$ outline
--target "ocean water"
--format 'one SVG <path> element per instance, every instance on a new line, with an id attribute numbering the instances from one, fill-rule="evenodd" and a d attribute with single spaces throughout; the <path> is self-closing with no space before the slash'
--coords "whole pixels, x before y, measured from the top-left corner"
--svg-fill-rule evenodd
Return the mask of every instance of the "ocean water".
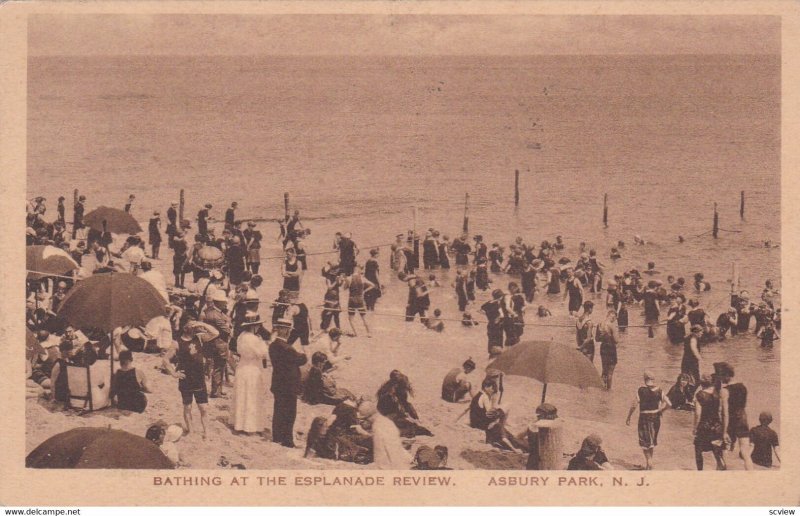
<path id="1" fill-rule="evenodd" d="M 283 216 L 283 191 L 313 231 L 306 246 L 309 251 L 329 251 L 333 232 L 350 230 L 361 247 L 392 242 L 396 233 L 414 226 L 412 205 L 417 207 L 416 229 L 437 228 L 452 237 L 460 233 L 465 193 L 470 193 L 470 230 L 506 247 L 517 234 L 534 243 L 562 234 L 573 257 L 581 240 L 607 258 L 609 248 L 619 239 L 629 242 L 622 261 L 608 266 L 612 272 L 654 261 L 661 272 L 687 277 L 702 271 L 714 289 L 700 298 L 714 317 L 726 306 L 732 263 L 738 264 L 742 285 L 757 297 L 767 277 L 780 284 L 780 252 L 763 248 L 763 240 L 780 241 L 780 59 L 775 56 L 671 56 L 393 57 L 86 57 L 31 58 L 28 66 L 28 196 L 46 195 L 53 213 L 57 196 L 67 196 L 69 215 L 73 188 L 88 196 L 89 208 L 103 204 L 122 207 L 129 193 L 137 194 L 136 215 L 144 223 L 154 208 L 163 211 L 185 188 L 188 219 L 207 201 L 219 219 L 232 199 L 240 203 L 239 217 L 258 219 L 267 236 L 278 235 L 274 219 Z M 643 368 L 653 369 L 667 387 L 678 373 L 681 351 L 667 343 L 662 332 L 654 340 L 633 328 L 622 342 L 614 396 L 591 392 L 576 400 L 576 408 L 606 421 L 622 421 Z M 763 352 L 754 338 L 742 338 L 704 348 L 705 363 L 728 359 L 750 390 L 750 423 L 755 424 L 759 410 L 770 409 L 778 421 L 780 340 L 773 351 Z M 437 350 L 430 358 L 443 364 L 460 363 L 462 349 L 485 350 L 482 329 L 456 352 Z M 572 339 L 570 329 L 528 328 L 526 337 Z M 401 311 L 405 294 L 398 283 L 381 302 L 384 310 Z M 449 287 L 433 295 L 447 316 L 457 316 Z M 554 308 L 554 321 L 570 324 L 559 298 L 537 301 Z M 699 235 L 710 231 L 715 201 L 723 230 L 718 240 Z M 278 288 L 274 260 L 263 265 L 269 295 Z M 322 299 L 321 280 L 311 273 L 307 285 L 312 297 Z M 520 207 L 513 207 L 514 169 L 520 170 Z M 604 193 L 609 195 L 609 228 L 601 225 Z M 553 386 L 551 396 L 575 396 L 576 390 Z M 310 257 L 310 272 L 318 271 L 326 256 Z M 739 195 L 746 191 L 746 216 L 739 220 Z M 278 254 L 278 244 L 269 239 L 263 256 Z M 631 245 L 635 233 L 651 243 L 637 249 Z M 632 310 L 632 324 L 640 323 L 640 315 Z M 509 279 L 497 276 L 495 283 L 502 287 Z"/>

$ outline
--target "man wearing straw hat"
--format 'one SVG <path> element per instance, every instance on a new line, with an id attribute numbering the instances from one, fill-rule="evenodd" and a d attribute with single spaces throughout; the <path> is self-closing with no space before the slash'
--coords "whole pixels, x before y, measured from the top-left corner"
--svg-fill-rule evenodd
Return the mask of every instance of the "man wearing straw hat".
<path id="1" fill-rule="evenodd" d="M 295 350 L 287 341 L 292 323 L 291 319 L 279 318 L 274 325 L 275 338 L 269 347 L 269 356 L 273 369 L 271 384 L 271 389 L 274 399 L 274 408 L 272 422 L 272 441 L 289 448 L 295 448 L 293 427 L 296 419 L 297 403 L 298 396 L 302 393 L 301 374 L 300 367 L 307 363 L 307 356 Z"/>
<path id="2" fill-rule="evenodd" d="M 224 291 L 220 289 L 215 291 L 212 298 L 212 303 L 207 307 L 202 316 L 202 321 L 216 329 L 219 335 L 205 344 L 204 351 L 207 360 L 211 362 L 211 374 L 212 384 L 210 398 L 225 398 L 222 388 L 224 375 L 228 356 L 228 344 L 232 331 L 232 323 L 230 318 L 227 314 L 228 299 Z"/>

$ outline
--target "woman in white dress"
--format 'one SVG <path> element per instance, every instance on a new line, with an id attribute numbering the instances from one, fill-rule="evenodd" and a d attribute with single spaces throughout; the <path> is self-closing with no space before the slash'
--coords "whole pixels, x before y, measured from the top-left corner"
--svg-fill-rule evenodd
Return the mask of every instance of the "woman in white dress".
<path id="1" fill-rule="evenodd" d="M 265 431 L 266 426 L 266 383 L 264 375 L 265 361 L 268 355 L 268 344 L 255 333 L 262 322 L 257 312 L 248 312 L 242 325 L 242 331 L 237 340 L 237 351 L 240 357 L 236 370 L 232 403 L 232 415 L 231 422 L 235 432 L 256 433 Z"/>

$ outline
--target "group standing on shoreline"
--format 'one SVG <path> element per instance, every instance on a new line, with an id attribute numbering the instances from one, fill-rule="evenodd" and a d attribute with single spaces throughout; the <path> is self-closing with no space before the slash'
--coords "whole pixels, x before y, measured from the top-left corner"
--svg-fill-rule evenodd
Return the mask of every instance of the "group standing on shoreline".
<path id="1" fill-rule="evenodd" d="M 176 202 L 167 211 L 168 248 L 173 250 L 173 288 L 165 312 L 171 339 L 159 346 L 165 355 L 165 370 L 179 379 L 186 430 L 193 430 L 192 405 L 197 403 L 204 436 L 208 399 L 226 397 L 222 387 L 232 385 L 234 432 L 262 433 L 266 420 L 263 398 L 266 385 L 261 377 L 268 361 L 273 370 L 271 389 L 274 399 L 272 441 L 293 448 L 298 397 L 335 402 L 332 421 L 316 421 L 306 449 L 326 458 L 388 464 L 395 467 L 410 457 L 398 452 L 399 439 L 434 435 L 414 409 L 410 380 L 397 370 L 371 401 L 371 396 L 356 396 L 337 386 L 330 373 L 338 359 L 342 288 L 348 292 L 347 312 L 351 335 L 356 336 L 356 313 L 370 338 L 369 312 L 374 312 L 386 283 L 381 280 L 379 248 L 370 249 L 368 258 L 360 262 L 361 251 L 349 232 L 336 233 L 333 250 L 339 256 L 321 268 L 325 283 L 319 334 L 314 334 L 309 308 L 300 300 L 302 277 L 309 267 L 303 241 L 311 232 L 302 225 L 299 210 L 283 221 L 279 238 L 285 255 L 280 268 L 283 289 L 274 303 L 270 330 L 257 314 L 262 301 L 260 267 L 263 236 L 254 221 L 237 221 L 235 201 L 225 213 L 223 235 L 217 239 L 210 224 L 212 205 L 207 203 L 198 213 L 194 247 L 185 242 L 186 222 L 177 220 Z M 453 256 L 455 298 L 465 326 L 474 324 L 471 308 L 486 291 L 490 296 L 477 310 L 486 316 L 487 354 L 493 358 L 522 340 L 527 309 L 538 298 L 562 296 L 569 314 L 575 319 L 576 346 L 592 363 L 599 344 L 604 386 L 611 391 L 620 335 L 629 327 L 628 308 L 641 303 L 650 336 L 663 323 L 670 341 L 685 346 L 681 369 L 685 381 L 683 405 L 695 409 L 695 444 L 698 468 L 702 470 L 702 452 L 712 451 L 721 470 L 721 449 L 736 440 L 746 469 L 751 469 L 749 449 L 752 443 L 763 459 L 766 438 L 777 454 L 777 438 L 765 430 L 748 429 L 745 412 L 746 390 L 729 383 L 734 371 L 726 363 L 716 364 L 713 380 L 703 373 L 702 346 L 747 331 L 753 318 L 763 347 L 770 348 L 779 336 L 781 308 L 774 307 L 779 293 L 768 280 L 758 307 L 744 290 L 731 295 L 731 305 L 714 323 L 691 292 L 683 278 L 662 280 L 652 261 L 643 272 L 633 269 L 610 278 L 596 251 L 581 243 L 578 258 L 573 262 L 564 255 L 565 245 L 561 236 L 536 248 L 518 237 L 507 255 L 497 243 L 487 246 L 481 235 L 461 235 L 453 241 L 431 227 L 420 240 L 414 233 L 398 234 L 390 255 L 390 268 L 409 288 L 404 320 L 419 320 L 427 327 L 441 332 L 446 326 L 439 309 L 431 310 L 430 287 L 439 283 L 434 272 L 450 270 Z M 91 236 L 83 224 L 86 196 L 80 196 L 73 211 L 73 237 L 67 237 L 63 198 L 59 198 L 58 219 L 52 224 L 44 222 L 45 198 L 37 198 L 28 205 L 27 245 L 42 244 L 58 246 L 75 258 L 85 275 L 112 270 L 153 272 L 142 238 L 130 236 L 118 253 L 110 252 L 113 237 L 102 232 Z M 474 424 L 486 428 L 487 441 L 501 448 L 530 451 L 525 437 L 517 437 L 506 429 L 508 410 L 501 404 L 502 384 L 491 378 L 480 387 L 456 373 L 453 402 L 468 395 L 484 415 Z M 80 276 L 60 281 L 29 281 L 29 328 L 57 336 L 66 330 L 57 316 L 57 301 Z M 654 386 L 649 372 L 630 412 L 640 410 L 639 439 L 649 469 L 663 411 L 676 403 Z M 134 372 L 128 360 L 115 383 L 114 399 L 125 408 L 148 391 L 146 379 Z M 54 364 L 75 360 L 64 345 L 64 356 L 48 352 L 33 356 L 31 378 L 43 378 L 55 386 L 60 381 Z M 160 212 L 154 211 L 147 228 L 151 260 L 160 260 L 161 226 Z M 713 416 L 715 406 L 728 407 L 735 419 L 720 418 L 720 434 Z M 697 294 L 711 289 L 699 272 L 692 283 Z M 612 261 L 619 259 L 625 242 L 618 242 L 609 255 Z M 302 380 L 306 370 L 313 371 L 314 386 L 310 391 Z M 506 290 L 491 287 L 503 274 L 510 278 Z M 596 303 L 606 305 L 599 323 L 592 319 Z M 333 458 L 325 455 L 332 445 L 349 451 Z M 135 198 L 131 194 L 123 211 L 131 213 Z M 186 274 L 192 274 L 193 292 L 186 289 Z M 110 345 L 98 336 L 100 354 Z M 539 305 L 537 315 L 545 318 L 550 311 Z M 344 422 L 355 422 L 360 429 L 344 429 Z M 665 305 L 668 309 L 665 322 L 659 318 Z M 394 422 L 394 431 L 382 423 Z M 133 334 L 130 327 L 119 334 Z"/>

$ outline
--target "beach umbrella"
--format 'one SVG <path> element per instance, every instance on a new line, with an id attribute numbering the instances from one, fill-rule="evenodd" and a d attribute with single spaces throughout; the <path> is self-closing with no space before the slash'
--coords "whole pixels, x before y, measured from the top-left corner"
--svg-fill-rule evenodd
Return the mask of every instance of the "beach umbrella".
<path id="1" fill-rule="evenodd" d="M 205 270 L 210 270 L 218 268 L 224 264 L 225 258 L 223 253 L 218 247 L 205 245 L 199 249 L 196 254 L 195 264 Z"/>
<path id="2" fill-rule="evenodd" d="M 509 375 L 524 376 L 538 380 L 544 384 L 542 395 L 542 403 L 544 403 L 548 383 L 555 383 L 569 385 L 581 388 L 594 387 L 602 389 L 604 385 L 593 364 L 589 359 L 572 345 L 559 343 L 551 341 L 525 341 L 517 344 L 507 349 L 497 358 L 487 366 L 487 370 L 492 369 L 497 370 Z"/>
<path id="3" fill-rule="evenodd" d="M 26 247 L 26 268 L 28 272 L 28 277 L 32 279 L 39 279 L 51 275 L 64 275 L 80 267 L 78 263 L 65 251 L 57 247 L 46 245 L 34 245 Z"/>
<path id="4" fill-rule="evenodd" d="M 109 272 L 95 275 L 80 281 L 69 291 L 59 307 L 58 314 L 72 324 L 79 328 L 96 328 L 111 334 L 115 328 L 126 326 L 143 326 L 155 317 L 163 315 L 166 302 L 160 293 L 148 281 L 127 273 Z M 112 378 L 114 367 L 114 348 L 113 343 L 110 347 L 110 363 Z"/>
<path id="5" fill-rule="evenodd" d="M 104 231 L 104 222 L 108 225 L 105 229 L 111 233 L 124 234 L 136 234 L 142 232 L 142 228 L 131 214 L 119 209 L 102 206 L 85 214 L 84 220 L 84 224 L 89 227 L 98 231 Z"/>
<path id="6" fill-rule="evenodd" d="M 124 431 L 107 428 L 85 427 L 69 430 L 51 437 L 34 449 L 26 458 L 26 468 L 73 469 L 174 469 L 174 465 L 154 442 L 142 437 Z"/>
<path id="7" fill-rule="evenodd" d="M 166 302 L 160 293 L 147 281 L 131 274 L 115 272 L 93 275 L 76 283 L 74 287 L 69 291 L 59 307 L 58 314 L 78 328 L 95 328 L 110 332 L 119 327 L 144 325 L 155 317 L 163 315 Z"/>

